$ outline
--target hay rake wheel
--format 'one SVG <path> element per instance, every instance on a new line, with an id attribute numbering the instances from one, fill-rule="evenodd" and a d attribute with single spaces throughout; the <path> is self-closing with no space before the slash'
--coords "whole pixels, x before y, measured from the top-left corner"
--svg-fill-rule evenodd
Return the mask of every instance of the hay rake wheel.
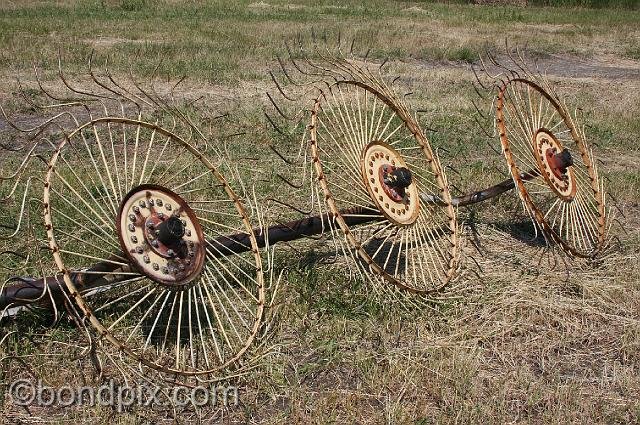
<path id="1" fill-rule="evenodd" d="M 560 246 L 565 252 L 578 257 L 592 258 L 602 250 L 606 241 L 606 218 L 604 192 L 596 169 L 592 151 L 587 146 L 583 129 L 578 125 L 562 103 L 544 84 L 526 78 L 514 77 L 505 81 L 498 91 L 496 110 L 496 121 L 503 152 L 516 187 L 524 206 L 545 237 Z M 534 170 L 537 178 L 522 178 L 532 172 L 526 170 Z"/>
<path id="2" fill-rule="evenodd" d="M 265 296 L 260 253 L 244 206 L 218 169 L 197 147 L 158 125 L 133 119 L 105 117 L 92 120 L 69 133 L 57 146 L 49 162 L 44 185 L 44 218 L 50 249 L 68 293 L 100 336 L 136 360 L 161 372 L 185 375 L 209 375 L 229 367 L 245 353 L 258 332 L 263 316 Z M 216 237 L 228 233 L 228 229 L 243 229 L 249 236 L 248 256 L 226 252 L 225 246 L 217 243 Z M 99 288 L 100 294 L 86 298 L 80 291 L 91 287 Z"/>
<path id="3" fill-rule="evenodd" d="M 338 81 L 328 86 L 316 99 L 311 113 L 310 138 L 312 161 L 328 207 L 350 246 L 373 273 L 402 290 L 422 295 L 437 292 L 449 283 L 455 273 L 458 247 L 456 218 L 445 177 L 438 161 L 432 152 L 427 139 L 409 112 L 382 83 L 371 81 L 350 80 Z M 444 207 L 421 201 L 421 194 L 434 194 L 445 203 Z M 353 219 L 366 218 L 373 222 L 365 224 L 354 223 Z"/>
<path id="4" fill-rule="evenodd" d="M 35 126 L 24 127 L 1 111 L 6 121 L 27 143 L 26 155 L 16 172 L 3 180 L 42 181 L 45 189 L 33 198 L 44 211 L 44 229 L 35 228 L 33 245 L 47 244 L 54 261 L 39 254 L 36 260 L 44 265 L 41 277 L 13 277 L 0 286 L 0 318 L 36 304 L 57 312 L 65 305 L 79 325 L 92 327 L 105 356 L 122 360 L 116 366 L 121 372 L 152 371 L 160 380 L 209 381 L 240 374 L 255 361 L 258 342 L 268 328 L 266 272 L 272 259 L 267 238 L 258 239 L 252 228 L 256 219 L 261 229 L 262 217 L 256 198 L 247 192 L 239 168 L 220 150 L 228 137 L 211 125 L 214 120 L 226 121 L 227 114 L 212 116 L 199 110 L 198 106 L 175 95 L 176 87 L 161 83 L 162 96 L 155 82 L 145 88 L 134 80 L 117 81 L 111 75 L 97 76 L 90 64 L 89 73 L 93 84 L 80 88 L 69 83 L 59 68 L 60 81 L 65 94 L 48 91 L 35 72 L 43 103 L 24 98 L 37 110 L 48 116 Z M 47 164 L 45 170 L 32 160 L 34 153 Z M 17 227 L 12 237 L 26 230 Z M 26 211 L 24 201 L 19 215 Z"/>

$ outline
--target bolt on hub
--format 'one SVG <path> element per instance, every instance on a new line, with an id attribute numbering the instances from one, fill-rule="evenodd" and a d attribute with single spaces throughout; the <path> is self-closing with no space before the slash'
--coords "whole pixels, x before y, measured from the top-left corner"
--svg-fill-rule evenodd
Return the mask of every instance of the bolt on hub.
<path id="1" fill-rule="evenodd" d="M 410 171 L 399 153 L 389 145 L 380 141 L 373 141 L 364 147 L 362 157 L 362 175 L 369 194 L 381 212 L 390 220 L 399 225 L 410 225 L 417 219 L 419 211 L 419 195 L 417 186 Z"/>
<path id="2" fill-rule="evenodd" d="M 154 281 L 171 288 L 182 288 L 196 279 L 202 271 L 205 258 L 205 241 L 202 230 L 195 214 L 185 201 L 177 194 L 166 188 L 154 185 L 141 185 L 130 191 L 123 199 L 117 219 L 117 228 L 121 246 L 126 256 L 139 271 Z"/>

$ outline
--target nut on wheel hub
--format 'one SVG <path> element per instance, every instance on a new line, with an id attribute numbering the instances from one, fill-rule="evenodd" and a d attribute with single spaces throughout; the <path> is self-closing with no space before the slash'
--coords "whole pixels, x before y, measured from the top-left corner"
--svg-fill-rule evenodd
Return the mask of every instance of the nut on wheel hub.
<path id="1" fill-rule="evenodd" d="M 547 183 L 558 196 L 566 201 L 571 201 L 574 197 L 576 193 L 576 186 L 575 177 L 571 168 L 572 162 L 570 152 L 564 149 L 559 141 L 553 133 L 541 127 L 535 134 L 533 148 L 537 164 L 543 177 Z"/>
<path id="2" fill-rule="evenodd" d="M 410 225 L 417 219 L 419 212 L 419 197 L 417 185 L 413 180 L 411 174 L 399 152 L 389 145 L 381 141 L 373 141 L 364 147 L 362 159 L 362 175 L 367 190 L 381 212 L 392 222 L 398 225 Z"/>
<path id="3" fill-rule="evenodd" d="M 130 191 L 123 199 L 117 219 L 117 228 L 121 247 L 131 263 L 142 273 L 154 281 L 169 287 L 177 289 L 189 284 L 201 273 L 205 258 L 205 241 L 200 224 L 194 212 L 179 195 L 164 187 L 153 185 L 141 185 Z"/>

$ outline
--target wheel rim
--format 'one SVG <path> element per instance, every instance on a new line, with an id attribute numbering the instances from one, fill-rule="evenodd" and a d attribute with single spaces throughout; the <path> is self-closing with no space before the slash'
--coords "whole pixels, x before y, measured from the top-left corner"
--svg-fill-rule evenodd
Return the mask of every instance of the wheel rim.
<path id="1" fill-rule="evenodd" d="M 332 85 L 317 98 L 312 112 L 310 133 L 312 156 L 318 180 L 329 208 L 349 244 L 373 273 L 404 290 L 421 294 L 426 294 L 443 289 L 454 275 L 457 261 L 458 242 L 456 218 L 445 177 L 438 161 L 431 151 L 428 141 L 411 115 L 386 87 L 379 87 L 356 81 L 341 81 Z M 407 168 L 412 179 L 403 190 L 404 197 L 389 191 L 382 179 L 382 174 L 396 168 Z M 432 194 L 446 203 L 444 207 L 420 201 L 420 194 Z M 373 223 L 357 226 L 349 226 L 349 219 L 364 216 L 375 218 Z"/>
<path id="2" fill-rule="evenodd" d="M 576 124 L 571 116 L 559 100 L 536 83 L 526 79 L 516 78 L 506 82 L 499 91 L 497 107 L 497 123 L 504 154 L 524 205 L 534 221 L 543 232 L 546 238 L 560 245 L 566 251 L 579 257 L 592 257 L 601 250 L 605 242 L 605 211 L 603 190 L 594 163 L 592 153 L 585 142 L 584 133 Z M 560 170 L 553 165 L 553 158 L 566 148 L 571 161 L 571 165 Z M 527 180 L 521 177 L 532 170 L 537 170 L 539 177 Z"/>
<path id="3" fill-rule="evenodd" d="M 50 162 L 45 181 L 45 224 L 51 250 L 69 293 L 99 335 L 136 360 L 159 371 L 187 375 L 200 375 L 214 373 L 230 366 L 243 356 L 255 338 L 263 318 L 265 293 L 260 254 L 249 219 L 242 203 L 217 167 L 198 149 L 175 134 L 155 124 L 123 118 L 100 118 L 77 128 L 58 144 Z M 160 265 L 154 270 L 154 261 L 145 262 L 144 256 L 154 254 L 158 258 L 159 247 L 152 247 L 153 240 L 129 230 L 128 215 L 147 210 L 144 223 L 152 219 L 151 208 L 162 209 L 168 215 L 167 200 L 174 203 L 172 214 L 186 228 L 177 241 L 183 241 L 186 254 L 182 261 L 191 258 L 192 270 L 180 270 L 179 254 L 165 256 L 167 266 L 176 268 L 177 272 L 164 274 Z M 217 242 L 227 234 L 248 233 L 251 245 L 245 254 L 226 253 L 224 245 Z M 100 296 L 84 297 L 80 294 L 87 286 L 96 285 L 95 275 L 103 276 Z M 141 197 L 147 199 L 145 206 L 134 205 L 129 201 L 143 202 Z M 97 262 L 104 268 L 96 271 L 90 267 Z M 157 199 L 163 199 L 163 206 L 158 206 Z M 163 280 L 158 271 L 171 279 Z M 143 245 L 144 253 L 135 251 Z M 140 238 L 132 243 L 132 235 Z"/>

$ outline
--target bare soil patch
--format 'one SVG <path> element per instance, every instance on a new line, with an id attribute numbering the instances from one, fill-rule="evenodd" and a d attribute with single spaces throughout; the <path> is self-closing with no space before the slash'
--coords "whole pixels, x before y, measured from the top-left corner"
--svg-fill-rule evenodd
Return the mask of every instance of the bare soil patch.
<path id="1" fill-rule="evenodd" d="M 616 80 L 622 79 L 633 80 L 640 79 L 640 62 L 629 59 L 623 59 L 608 55 L 601 55 L 590 58 L 584 58 L 569 54 L 551 54 L 535 58 L 530 62 L 533 69 L 537 69 L 543 74 L 550 76 L 565 78 L 582 78 Z M 418 61 L 420 67 L 424 69 L 453 68 L 470 68 L 470 64 L 462 62 L 455 62 L 427 61 Z M 489 66 L 489 72 L 500 72 L 499 68 Z M 507 61 L 507 57 L 498 57 L 498 61 Z"/>

